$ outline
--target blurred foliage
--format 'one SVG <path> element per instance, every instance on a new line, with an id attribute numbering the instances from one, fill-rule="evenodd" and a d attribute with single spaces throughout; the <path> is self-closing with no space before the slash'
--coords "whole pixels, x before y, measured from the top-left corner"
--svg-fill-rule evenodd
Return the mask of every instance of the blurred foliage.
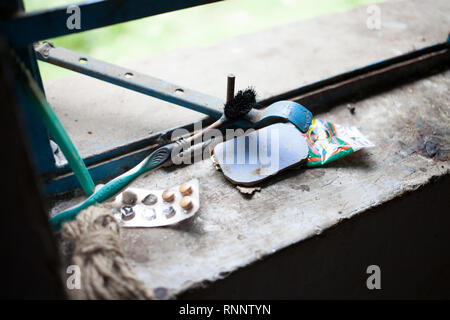
<path id="1" fill-rule="evenodd" d="M 182 47 L 211 45 L 221 40 L 241 34 L 248 33 L 320 15 L 345 11 L 355 7 L 382 1 L 380 0 L 317 0 L 313 1 L 299 0 L 229 0 L 221 2 L 159 15 L 130 22 L 62 37 L 51 39 L 55 45 L 63 47 L 113 63 L 119 63 L 124 60 L 144 58 L 162 52 Z M 45 9 L 77 2 L 65 0 L 24 0 L 26 10 L 31 11 Z M 63 76 L 72 72 L 46 63 L 39 62 L 40 69 L 44 80 Z M 81 28 L 83 21 L 83 16 L 81 11 Z"/>

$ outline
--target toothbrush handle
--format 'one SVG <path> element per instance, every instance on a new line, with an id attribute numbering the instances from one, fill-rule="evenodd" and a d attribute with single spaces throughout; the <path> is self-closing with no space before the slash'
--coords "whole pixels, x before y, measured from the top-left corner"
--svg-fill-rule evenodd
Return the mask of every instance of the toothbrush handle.
<path id="1" fill-rule="evenodd" d="M 136 173 L 125 172 L 125 173 L 118 177 L 117 177 L 106 184 L 87 199 L 79 204 L 64 211 L 51 218 L 50 222 L 56 232 L 61 228 L 61 224 L 64 222 L 73 220 L 77 216 L 79 212 L 85 209 L 94 204 L 101 203 L 106 200 L 110 198 L 127 186 L 137 177 Z"/>
<path id="2" fill-rule="evenodd" d="M 55 231 L 58 231 L 61 227 L 61 223 L 72 220 L 76 217 L 79 212 L 94 204 L 103 202 L 111 198 L 125 188 L 141 175 L 159 167 L 165 163 L 170 157 L 173 146 L 171 145 L 159 148 L 147 157 L 140 163 L 132 169 L 115 178 L 106 184 L 93 194 L 87 199 L 81 203 L 62 212 L 56 215 L 49 220 Z"/>

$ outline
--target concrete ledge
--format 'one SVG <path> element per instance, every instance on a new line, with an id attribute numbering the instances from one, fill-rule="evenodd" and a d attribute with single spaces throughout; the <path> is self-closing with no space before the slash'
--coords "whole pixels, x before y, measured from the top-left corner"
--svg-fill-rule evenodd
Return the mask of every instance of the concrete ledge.
<path id="1" fill-rule="evenodd" d="M 197 177 L 201 184 L 201 207 L 197 216 L 185 223 L 169 228 L 122 230 L 124 248 L 138 276 L 152 289 L 163 288 L 161 298 L 172 297 L 208 281 L 213 281 L 292 245 L 302 247 L 303 241 L 337 225 L 330 233 L 351 233 L 359 227 L 339 223 L 419 188 L 437 177 L 448 176 L 450 169 L 448 157 L 441 161 L 426 152 L 423 144 L 431 137 L 436 136 L 447 144 L 450 140 L 449 119 L 450 70 L 351 104 L 356 114 L 349 113 L 347 104 L 337 106 L 328 112 L 315 116 L 338 124 L 355 126 L 376 144 L 375 148 L 361 151 L 323 168 L 290 170 L 271 179 L 250 199 L 242 195 L 206 160 L 184 167 L 160 169 L 137 181 L 133 186 L 153 189 L 170 187 Z M 215 95 L 225 94 L 225 75 L 231 71 L 238 75 L 238 88 L 253 83 L 263 98 L 309 82 L 417 48 L 445 40 L 450 25 L 445 13 L 450 11 L 449 1 L 391 1 L 380 5 L 384 22 L 381 31 L 370 31 L 365 26 L 366 10 L 362 8 L 330 17 L 323 17 L 237 38 L 210 48 L 183 50 L 129 65 L 150 74 Z M 63 82 L 46 84 L 46 89 L 53 104 L 84 155 L 142 135 L 150 128 L 156 130 L 199 119 L 200 115 L 156 102 L 147 97 L 131 94 L 121 89 L 104 87 L 95 81 L 78 75 Z M 332 281 L 337 273 L 325 274 L 328 259 L 346 259 L 364 247 L 357 244 L 346 251 L 330 237 L 331 241 L 318 243 L 292 254 L 292 259 L 303 259 L 306 270 L 312 270 L 315 262 L 325 281 Z M 313 288 L 314 283 L 308 280 L 302 274 L 301 291 L 290 291 L 296 297 L 336 297 L 344 277 L 329 292 Z M 403 231 L 394 237 L 389 217 L 397 213 L 394 209 L 379 220 L 395 241 L 400 241 Z M 360 258 L 339 265 L 343 267 L 355 260 L 354 271 L 359 273 L 363 263 L 378 264 L 367 260 L 361 254 Z M 76 198 L 55 204 L 51 212 L 56 212 L 82 199 Z M 248 287 L 249 297 L 271 297 L 270 292 L 256 294 L 261 285 Z M 330 247 L 320 259 L 314 258 L 315 248 L 320 248 L 319 243 Z M 434 260 L 444 253 L 436 242 L 430 242 Z M 236 291 L 232 285 L 223 287 L 216 297 L 223 297 Z M 440 215 L 436 213 L 424 227 L 437 228 Z M 393 249 L 380 258 L 383 264 L 399 251 Z M 428 216 L 414 214 L 414 229 Z M 374 241 L 374 251 L 383 247 L 382 234 Z M 274 292 L 274 297 L 285 297 L 281 283 Z M 349 245 L 358 237 L 349 235 L 345 241 Z M 356 286 L 355 293 L 348 292 L 348 297 L 357 296 L 361 291 Z M 364 228 L 378 228 L 377 222 L 367 224 Z M 441 228 L 448 227 L 448 220 L 442 220 Z M 416 258 L 428 258 L 425 251 Z M 447 257 L 442 257 L 442 265 L 449 262 Z M 431 235 L 423 230 L 424 240 Z M 91 135 L 86 134 L 89 128 L 94 128 Z M 339 253 L 333 254 L 333 244 Z M 396 291 L 386 291 L 394 296 Z M 430 268 L 426 272 L 438 272 Z M 443 229 L 436 229 L 440 235 Z"/>

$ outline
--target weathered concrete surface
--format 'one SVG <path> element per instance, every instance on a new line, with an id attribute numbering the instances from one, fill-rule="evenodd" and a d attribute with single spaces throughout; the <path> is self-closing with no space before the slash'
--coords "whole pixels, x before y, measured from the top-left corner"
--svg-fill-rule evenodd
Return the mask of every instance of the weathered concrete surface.
<path id="1" fill-rule="evenodd" d="M 135 184 L 140 186 L 164 188 L 197 177 L 202 183 L 201 209 L 199 215 L 184 225 L 173 228 L 149 230 L 123 230 L 123 236 L 125 248 L 139 276 L 154 288 L 165 287 L 173 294 L 204 280 L 220 278 L 221 273 L 232 271 L 279 249 L 320 233 L 338 222 L 418 187 L 427 182 L 431 177 L 450 173 L 450 162 L 435 161 L 423 155 L 422 146 L 429 135 L 438 135 L 450 143 L 450 129 L 448 99 L 450 92 L 450 72 L 443 74 L 356 104 L 356 113 L 353 117 L 344 105 L 319 117 L 340 124 L 355 125 L 378 146 L 338 161 L 326 168 L 303 170 L 292 170 L 273 179 L 249 200 L 242 195 L 217 172 L 208 160 L 169 172 L 161 169 Z"/>
<path id="2" fill-rule="evenodd" d="M 401 54 L 445 40 L 450 29 L 450 2 L 445 0 L 433 1 L 418 1 L 391 1 L 380 4 L 382 24 L 380 30 L 369 30 L 366 25 L 368 14 L 364 6 L 343 14 L 328 15 L 226 40 L 214 46 L 188 48 L 160 54 L 142 61 L 125 62 L 124 66 L 156 77 L 225 99 L 227 74 L 232 73 L 236 74 L 236 87 L 243 88 L 253 84 L 261 99 L 287 91 L 304 84 L 312 82 L 380 60 Z M 83 156 L 99 152 L 147 136 L 150 131 L 154 132 L 199 120 L 203 115 L 82 75 L 76 74 L 67 78 L 46 82 L 45 87 L 49 100 Z"/>
<path id="3" fill-rule="evenodd" d="M 375 148 L 361 151 L 338 161 L 325 168 L 290 170 L 266 182 L 261 190 L 249 198 L 242 195 L 206 160 L 184 167 L 160 169 L 137 181 L 133 186 L 153 189 L 173 186 L 193 178 L 199 179 L 202 185 L 201 208 L 197 216 L 185 223 L 174 227 L 149 229 L 129 229 L 122 232 L 124 248 L 138 276 L 153 289 L 166 288 L 168 293 L 159 297 L 166 298 L 208 280 L 218 279 L 228 272 L 238 269 L 280 249 L 320 233 L 333 225 L 418 187 L 433 178 L 450 172 L 450 162 L 443 151 L 443 162 L 431 157 L 424 150 L 424 143 L 437 136 L 447 149 L 450 138 L 450 72 L 448 71 L 353 104 L 356 114 L 351 114 L 345 104 L 317 117 L 340 124 L 356 126 L 376 144 Z M 244 36 L 202 51 L 184 50 L 148 61 L 166 61 L 165 67 L 155 62 L 136 63 L 152 70 L 152 74 L 213 94 L 222 94 L 224 82 L 219 84 L 217 80 L 232 71 L 238 74 L 238 87 L 253 83 L 264 97 L 322 77 L 350 69 L 375 60 L 398 54 L 445 39 L 450 23 L 444 14 L 450 12 L 450 4 L 446 1 L 396 1 L 381 5 L 384 28 L 379 31 L 368 31 L 365 26 L 366 13 L 364 8 L 330 18 L 324 17 L 279 28 L 251 36 Z M 87 118 L 92 117 L 86 125 L 95 124 L 106 110 L 118 110 L 125 107 L 131 118 L 130 104 L 137 107 L 136 121 L 125 125 L 123 119 L 115 119 L 98 127 L 97 131 L 107 135 L 109 130 L 118 132 L 108 136 L 109 143 L 115 143 L 114 138 L 126 137 L 120 128 L 133 137 L 153 124 L 154 128 L 163 127 L 150 119 L 161 116 L 166 120 L 174 109 L 169 108 L 155 112 L 145 121 L 142 113 L 150 114 L 138 100 L 151 102 L 142 96 L 132 98 L 120 89 L 101 89 L 105 96 L 100 96 L 97 84 L 89 82 L 85 97 L 80 97 L 85 107 L 74 110 L 81 118 L 83 109 Z M 169 126 L 196 118 L 188 113 L 163 124 Z M 54 91 L 53 96 L 60 112 L 67 95 Z M 167 68 L 167 61 L 176 61 L 185 68 L 177 71 Z M 54 213 L 80 199 L 57 204 Z M 221 52 L 219 48 L 240 48 L 239 53 Z M 81 90 L 81 84 L 74 77 L 72 91 Z M 109 107 L 93 112 L 93 105 L 100 106 L 107 103 Z M 72 124 L 69 129 L 76 135 L 81 128 Z M 55 90 L 57 83 L 50 85 L 47 91 Z M 68 102 L 72 108 L 81 100 Z"/>

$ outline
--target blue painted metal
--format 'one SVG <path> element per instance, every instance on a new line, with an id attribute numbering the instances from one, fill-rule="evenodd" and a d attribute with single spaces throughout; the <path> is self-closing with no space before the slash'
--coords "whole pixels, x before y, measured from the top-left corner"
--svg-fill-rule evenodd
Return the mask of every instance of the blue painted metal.
<path id="1" fill-rule="evenodd" d="M 62 48 L 57 48 L 53 47 L 47 42 L 40 46 L 36 51 L 40 60 L 53 64 L 123 87 L 175 104 L 206 114 L 215 118 L 220 118 L 223 112 L 224 101 L 213 96 L 207 95 L 185 87 L 181 86 L 125 68 L 112 64 L 81 54 Z"/>
<path id="2" fill-rule="evenodd" d="M 115 65 L 84 55 L 62 48 L 55 48 L 51 43 L 47 42 L 39 46 L 36 51 L 40 60 L 66 68 L 102 80 L 166 101 L 203 113 L 217 119 L 220 118 L 223 112 L 224 101 L 218 98 L 204 94 L 182 86 L 173 84 L 132 70 Z M 269 107 L 263 111 L 257 110 L 252 110 L 248 115 L 246 119 L 248 123 L 242 121 L 238 124 L 245 127 L 266 125 L 273 122 L 288 120 L 298 127 L 301 131 L 306 132 L 312 119 L 312 115 L 305 107 L 293 102 L 285 101 L 276 103 Z"/>
<path id="3" fill-rule="evenodd" d="M 39 119 L 37 114 L 32 106 L 25 93 L 24 88 L 18 79 L 14 79 L 15 84 L 17 100 L 20 107 L 19 114 L 22 122 L 26 128 L 25 133 L 29 146 L 31 156 L 35 166 L 39 174 L 47 174 L 53 172 L 56 168 L 54 156 L 50 145 L 48 132 L 43 124 Z M 24 64 L 30 71 L 33 77 L 43 91 L 43 86 L 38 67 L 34 50 L 29 44 L 24 46 L 15 48 L 15 52 Z M 8 0 L 12 10 L 18 11 L 23 10 L 23 2 L 20 0 Z"/>
<path id="4" fill-rule="evenodd" d="M 30 72 L 33 78 L 38 85 L 40 89 L 43 93 L 45 93 L 38 65 L 36 58 L 36 54 L 35 51 L 31 45 L 29 45 L 24 48 L 17 48 L 15 51 L 18 57 L 22 60 L 26 67 Z"/>
<path id="5" fill-rule="evenodd" d="M 44 90 L 41 77 L 36 59 L 36 55 L 33 48 L 31 44 L 23 44 L 25 45 L 15 47 L 15 52 L 23 62 L 28 69 L 30 70 L 31 74 L 39 86 L 44 93 Z M 22 0 L 7 0 L 11 9 L 16 11 L 15 12 L 24 12 L 24 5 Z M 0 27 L 2 22 L 0 19 Z"/>
<path id="6" fill-rule="evenodd" d="M 34 42 L 85 31 L 120 23 L 187 8 L 219 1 L 221 0 L 169 0 L 162 1 L 150 0 L 95 0 L 91 1 L 87 1 L 76 4 L 80 9 L 81 13 L 81 29 L 68 29 L 66 23 L 71 13 L 67 13 L 67 6 L 60 7 L 46 10 L 22 14 L 0 22 L 0 29 L 7 37 L 13 47 L 23 47 Z"/>
<path id="7" fill-rule="evenodd" d="M 16 68 L 17 76 L 21 82 L 22 87 L 27 96 L 27 99 L 37 113 L 39 117 L 51 134 L 55 141 L 59 146 L 79 181 L 83 189 L 88 196 L 93 193 L 95 186 L 87 170 L 83 161 L 78 153 L 66 131 L 53 110 L 46 100 L 37 83 L 36 83 L 27 69 L 16 60 Z"/>
<path id="8" fill-rule="evenodd" d="M 49 141 L 48 132 L 34 109 L 31 102 L 28 98 L 25 89 L 18 79 L 14 79 L 14 83 L 16 90 L 15 92 L 20 108 L 19 114 L 21 118 L 21 122 L 24 124 L 26 137 L 28 142 L 28 147 L 31 151 L 30 153 L 37 171 L 41 175 L 50 174 L 56 170 L 55 160 Z"/>

